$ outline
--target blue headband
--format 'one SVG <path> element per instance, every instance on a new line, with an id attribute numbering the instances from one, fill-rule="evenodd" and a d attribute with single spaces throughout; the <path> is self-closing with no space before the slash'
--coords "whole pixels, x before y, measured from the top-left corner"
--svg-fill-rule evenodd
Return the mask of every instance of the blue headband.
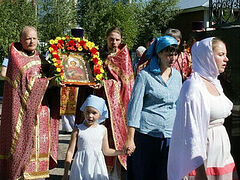
<path id="1" fill-rule="evenodd" d="M 81 111 L 85 111 L 83 110 L 88 106 L 90 106 L 98 110 L 101 116 L 98 121 L 98 123 L 100 123 L 104 121 L 104 120 L 108 118 L 108 110 L 104 99 L 100 97 L 93 95 L 89 95 L 82 105 L 80 109 Z"/>

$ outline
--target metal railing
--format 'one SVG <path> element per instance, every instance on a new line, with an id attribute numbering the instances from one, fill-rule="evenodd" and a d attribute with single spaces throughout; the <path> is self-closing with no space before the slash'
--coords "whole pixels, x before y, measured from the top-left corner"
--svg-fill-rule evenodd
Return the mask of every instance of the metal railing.
<path id="1" fill-rule="evenodd" d="M 240 0 L 209 0 L 209 21 L 210 27 L 221 27 L 235 25 L 240 25 Z"/>

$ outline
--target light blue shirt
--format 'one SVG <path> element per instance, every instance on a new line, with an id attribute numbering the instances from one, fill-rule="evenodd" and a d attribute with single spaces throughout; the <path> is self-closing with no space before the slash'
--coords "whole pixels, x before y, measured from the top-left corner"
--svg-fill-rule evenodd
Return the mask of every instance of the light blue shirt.
<path id="1" fill-rule="evenodd" d="M 3 66 L 7 67 L 8 65 L 8 60 L 9 60 L 6 56 L 6 59 L 5 57 L 2 63 L 2 67 Z"/>
<path id="2" fill-rule="evenodd" d="M 171 136 L 176 113 L 176 105 L 182 84 L 182 78 L 179 72 L 172 68 L 172 73 L 167 83 L 164 82 L 159 72 L 154 71 L 155 67 L 151 68 L 152 60 L 149 65 L 144 69 L 137 75 L 133 89 L 131 98 L 128 105 L 127 114 L 127 122 L 128 126 L 136 128 L 136 131 L 145 134 L 155 137 L 166 138 L 170 138 Z"/>

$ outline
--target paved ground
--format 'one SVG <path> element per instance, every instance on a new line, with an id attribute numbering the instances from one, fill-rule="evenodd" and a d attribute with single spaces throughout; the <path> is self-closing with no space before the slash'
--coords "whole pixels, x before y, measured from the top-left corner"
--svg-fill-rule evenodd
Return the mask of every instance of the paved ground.
<path id="1" fill-rule="evenodd" d="M 58 167 L 50 171 L 50 178 L 48 179 L 53 180 L 61 180 L 64 170 L 64 162 L 65 156 L 68 146 L 68 145 L 70 138 L 71 135 L 69 134 L 63 134 L 63 132 L 61 130 L 61 125 L 60 127 L 59 138 L 59 142 L 58 159 Z"/>

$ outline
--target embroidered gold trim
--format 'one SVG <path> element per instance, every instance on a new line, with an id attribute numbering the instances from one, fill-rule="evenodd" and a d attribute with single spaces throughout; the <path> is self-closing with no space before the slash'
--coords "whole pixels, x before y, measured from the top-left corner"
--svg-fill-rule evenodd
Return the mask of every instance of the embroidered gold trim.
<path id="1" fill-rule="evenodd" d="M 109 60 L 107 59 L 105 62 L 105 64 L 112 68 L 121 79 L 127 84 L 134 79 L 134 74 L 132 73 L 128 76 L 125 75 L 127 74 L 124 74 L 120 68 L 115 65 Z"/>
<path id="2" fill-rule="evenodd" d="M 16 77 L 16 78 L 15 80 L 11 80 L 9 77 L 5 77 L 5 81 L 6 79 L 7 81 L 12 87 L 16 89 L 17 87 L 18 89 L 18 85 L 19 85 L 22 74 L 25 70 L 35 65 L 39 65 L 41 64 L 41 60 L 37 59 L 37 60 L 32 61 L 26 64 L 20 71 Z"/>
<path id="3" fill-rule="evenodd" d="M 113 119 L 112 112 L 113 114 L 112 110 L 111 106 L 112 106 L 109 100 L 109 93 L 108 95 L 107 91 L 108 93 L 106 85 L 104 82 L 105 95 L 106 94 L 108 104 L 109 104 L 110 118 L 111 127 L 113 135 L 113 139 L 115 147 L 116 149 L 117 147 L 116 139 L 114 133 Z M 113 80 L 115 87 L 117 87 L 117 94 L 120 104 L 120 106 L 122 114 L 124 120 L 125 128 L 127 128 L 126 123 L 127 119 L 126 121 L 125 110 L 125 108 L 124 110 L 123 104 L 121 100 L 120 93 L 120 91 L 118 87 L 117 81 Z M 121 159 L 118 155 L 118 158 L 120 162 L 120 163 L 126 170 L 126 167 L 124 163 L 124 161 L 123 163 Z"/>
<path id="4" fill-rule="evenodd" d="M 28 85 L 28 88 L 24 94 L 22 101 L 22 106 L 20 107 L 19 114 L 17 122 L 14 133 L 11 145 L 10 150 L 8 154 L 9 155 L 0 155 L 0 159 L 8 159 L 14 152 L 16 148 L 17 142 L 18 141 L 21 128 L 22 124 L 22 120 L 24 113 L 26 109 L 26 103 L 28 99 L 32 88 L 36 79 L 37 78 L 33 78 Z M 40 62 L 41 64 L 41 61 L 36 61 L 36 63 L 29 63 L 25 66 L 23 67 L 21 71 L 24 69 L 26 70 L 28 68 L 32 66 L 30 65 L 35 65 L 35 64 Z M 17 76 L 20 77 L 20 74 Z"/>
<path id="5" fill-rule="evenodd" d="M 49 171 L 43 171 L 39 172 L 34 172 L 28 173 L 24 172 L 24 178 L 27 179 L 33 179 L 48 178 L 49 176 Z"/>

